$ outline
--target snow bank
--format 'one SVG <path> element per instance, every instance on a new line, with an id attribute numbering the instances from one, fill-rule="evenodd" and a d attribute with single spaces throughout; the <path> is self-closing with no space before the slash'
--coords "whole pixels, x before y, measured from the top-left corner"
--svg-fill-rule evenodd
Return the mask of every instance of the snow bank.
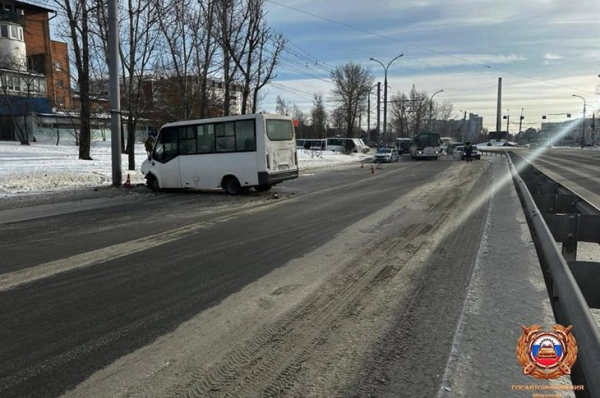
<path id="1" fill-rule="evenodd" d="M 110 185 L 112 180 L 112 170 L 110 142 L 96 142 L 92 144 L 91 156 L 94 160 L 86 161 L 78 160 L 78 148 L 71 142 L 64 141 L 58 146 L 48 143 L 32 143 L 28 146 L 21 145 L 17 142 L 0 142 L 0 194 L 5 196 L 10 194 L 42 192 L 92 186 Z M 369 156 L 361 154 L 343 155 L 331 152 L 326 152 L 298 150 L 298 158 L 301 171 L 333 167 L 352 162 L 357 162 Z M 137 143 L 135 149 L 135 158 L 136 170 L 132 171 L 127 170 L 128 164 L 128 159 L 126 155 L 122 155 L 123 182 L 129 173 L 132 184 L 146 183 L 144 177 L 140 170 L 140 166 L 146 158 L 146 153 L 142 144 Z"/>

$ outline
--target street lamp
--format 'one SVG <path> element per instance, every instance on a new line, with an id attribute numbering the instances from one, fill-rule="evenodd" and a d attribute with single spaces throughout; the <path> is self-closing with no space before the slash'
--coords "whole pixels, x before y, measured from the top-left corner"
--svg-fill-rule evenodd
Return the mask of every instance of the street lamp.
<path id="1" fill-rule="evenodd" d="M 371 140 L 370 117 L 371 112 L 370 109 L 370 102 L 371 92 L 375 87 L 379 87 L 380 83 L 377 83 L 374 85 L 369 89 L 368 100 L 367 120 L 368 128 L 367 126 L 368 132 L 368 136 L 370 142 Z M 378 90 L 377 114 L 378 112 L 377 119 L 379 122 L 379 92 Z M 379 130 L 379 123 L 377 127 Z M 379 131 L 377 131 L 377 134 L 379 134 Z"/>
<path id="2" fill-rule="evenodd" d="M 387 130 L 387 74 L 389 66 L 397 59 L 403 56 L 402 53 L 391 60 L 386 66 L 380 61 L 371 57 L 370 60 L 379 63 L 384 69 L 384 112 L 383 129 L 383 133 L 384 141 L 387 142 L 387 134 L 386 136 Z"/>
<path id="3" fill-rule="evenodd" d="M 467 111 L 464 111 L 463 123 L 462 124 L 462 142 L 464 145 L 465 141 L 466 125 L 466 119 Z M 463 111 L 461 110 L 460 110 L 461 114 Z"/>
<path id="4" fill-rule="evenodd" d="M 433 124 L 432 120 L 433 116 L 433 98 L 434 98 L 436 94 L 443 92 L 445 90 L 439 90 L 432 95 L 430 99 L 430 131 L 433 131 Z"/>
<path id="5" fill-rule="evenodd" d="M 509 138 L 509 134 L 510 136 L 509 129 L 509 119 L 510 121 L 509 109 L 507 109 L 507 115 L 502 117 L 504 118 L 502 119 L 506 119 L 507 121 L 507 141 Z"/>
<path id="6" fill-rule="evenodd" d="M 586 108 L 586 101 L 584 97 L 577 95 L 574 94 L 571 96 L 576 97 L 577 97 L 583 100 L 584 104 L 583 110 L 583 114 L 582 129 L 580 140 L 580 143 L 583 147 L 584 141 L 585 130 L 586 118 L 586 114 L 585 116 Z"/>

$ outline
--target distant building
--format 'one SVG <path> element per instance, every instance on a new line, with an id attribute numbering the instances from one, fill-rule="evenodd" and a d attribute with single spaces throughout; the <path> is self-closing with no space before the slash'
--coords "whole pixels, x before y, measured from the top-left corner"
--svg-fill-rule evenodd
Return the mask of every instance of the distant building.
<path id="1" fill-rule="evenodd" d="M 57 108 L 71 108 L 70 81 L 68 50 L 66 43 L 50 40 L 49 13 L 55 13 L 50 9 L 20 1 L 0 0 L 0 140 L 14 140 L 21 131 L 31 132 L 32 116 L 38 113 L 50 113 Z"/>
<path id="2" fill-rule="evenodd" d="M 478 116 L 477 114 L 469 113 L 469 117 L 465 122 L 465 141 L 471 141 L 475 142 L 481 134 L 483 129 L 483 117 Z"/>
<path id="3" fill-rule="evenodd" d="M 560 122 L 545 122 L 541 124 L 540 135 L 543 140 L 550 141 L 556 144 L 563 144 L 568 145 L 586 143 L 590 144 L 596 141 L 595 134 L 595 118 L 586 118 L 585 129 L 582 137 L 582 123 L 583 119 L 582 118 Z"/>
<path id="4" fill-rule="evenodd" d="M 451 137 L 457 141 L 462 141 L 464 136 L 464 141 L 477 141 L 483 129 L 483 118 L 478 116 L 477 114 L 470 113 L 468 119 L 464 120 L 463 119 L 435 120 L 433 122 L 433 130 L 440 133 L 443 136 Z"/>

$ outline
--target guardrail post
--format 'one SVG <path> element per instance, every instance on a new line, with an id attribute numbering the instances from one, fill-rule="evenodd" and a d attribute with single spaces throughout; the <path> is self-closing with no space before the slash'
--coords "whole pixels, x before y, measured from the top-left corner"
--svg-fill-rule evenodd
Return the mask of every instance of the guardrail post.
<path id="1" fill-rule="evenodd" d="M 577 253 L 578 232 L 579 220 L 579 214 L 570 214 L 567 218 L 567 241 L 563 242 L 562 247 L 562 255 L 566 261 L 576 261 Z"/>

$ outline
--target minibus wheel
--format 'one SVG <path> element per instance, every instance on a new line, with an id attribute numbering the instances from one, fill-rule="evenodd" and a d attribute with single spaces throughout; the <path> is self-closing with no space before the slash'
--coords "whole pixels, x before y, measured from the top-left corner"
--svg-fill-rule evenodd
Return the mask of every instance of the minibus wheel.
<path id="1" fill-rule="evenodd" d="M 237 178 L 233 177 L 228 177 L 230 178 L 226 178 L 222 186 L 229 195 L 234 196 L 240 194 L 242 190 L 242 188 Z"/>
<path id="2" fill-rule="evenodd" d="M 150 174 L 148 174 L 148 175 L 146 178 L 148 187 L 153 191 L 158 192 L 156 191 L 160 191 L 160 187 L 157 179 L 154 175 Z"/>

